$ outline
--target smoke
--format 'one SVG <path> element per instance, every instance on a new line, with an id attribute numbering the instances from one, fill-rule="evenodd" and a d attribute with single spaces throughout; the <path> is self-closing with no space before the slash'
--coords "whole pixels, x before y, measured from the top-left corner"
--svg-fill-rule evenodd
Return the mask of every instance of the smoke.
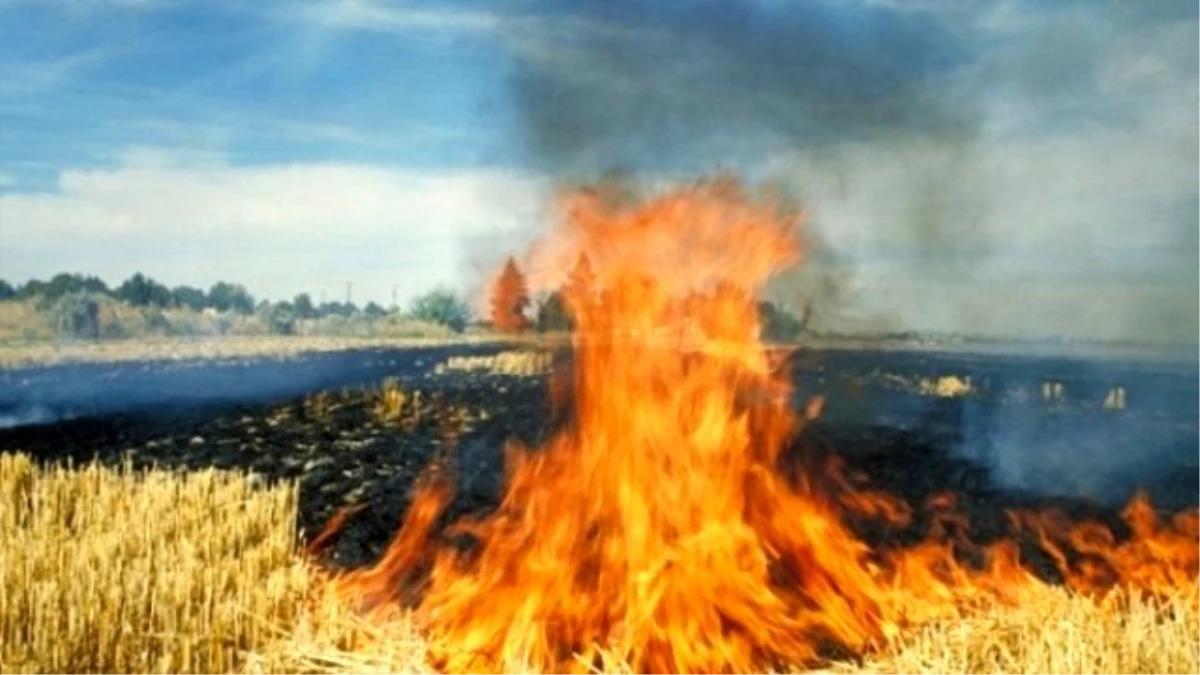
<path id="1" fill-rule="evenodd" d="M 924 82 L 963 63 L 965 56 L 942 27 L 931 19 L 881 7 L 709 0 L 676 3 L 626 0 L 615 2 L 551 3 L 548 12 L 570 18 L 553 24 L 557 31 L 535 31 L 526 23 L 514 22 L 510 42 L 520 57 L 510 83 L 534 160 L 557 172 L 590 173 L 612 168 L 665 170 L 693 167 L 693 162 L 753 158 L 778 145 L 810 145 L 903 132 L 916 133 L 959 129 L 964 136 L 973 134 L 974 116 L 945 100 Z"/>
<path id="2" fill-rule="evenodd" d="M 398 377 L 405 381 L 426 375 L 435 365 L 453 355 L 488 355 L 500 350 L 496 345 L 460 345 L 417 349 L 362 349 L 302 354 L 286 357 L 211 359 L 191 359 L 178 361 L 146 360 L 119 362 L 69 363 L 0 370 L 0 430 L 87 417 L 98 417 L 147 411 L 177 413 L 209 406 L 254 405 L 308 395 L 313 392 L 376 386 L 387 377 Z"/>
<path id="3" fill-rule="evenodd" d="M 961 439 L 956 452 L 988 467 L 991 478 L 1001 487 L 1035 493 L 1088 498 L 1115 505 L 1125 503 L 1137 489 L 1148 491 L 1162 507 L 1173 509 L 1195 505 L 1198 433 L 1195 415 L 1197 401 L 1195 370 L 1182 370 L 1174 363 L 1105 362 L 1045 363 L 1039 373 L 1011 373 L 1007 380 L 1003 368 L 993 371 L 989 400 L 970 400 L 963 409 Z"/>
<path id="4" fill-rule="evenodd" d="M 1066 326 L 1067 332 L 1090 337 L 1196 342 L 1195 321 L 1145 325 L 1146 305 L 1156 304 L 1155 317 L 1195 313 L 1196 248 L 1161 265 L 1163 243 L 1193 225 L 1196 196 L 1195 25 L 1186 12 L 1137 11 L 1118 3 L 1068 3 L 1047 8 L 1019 3 L 953 4 L 782 2 L 762 0 L 523 2 L 498 25 L 514 58 L 507 83 L 530 164 L 563 181 L 587 180 L 615 169 L 653 181 L 729 169 L 780 186 L 809 212 L 810 263 L 776 282 L 771 297 L 810 317 L 814 328 L 863 332 L 916 329 L 993 334 L 1045 334 L 1064 301 L 998 292 L 1015 281 L 1038 281 L 1042 289 L 1089 286 L 1065 304 L 1088 305 L 1087 321 Z M 1145 291 L 1115 297 L 1093 288 L 1099 278 Z M 980 291 L 943 305 L 929 297 L 958 287 Z M 1183 295 L 1159 293 L 1163 284 L 1186 288 Z"/>
<path id="5" fill-rule="evenodd" d="M 836 159 L 838 147 L 846 143 L 879 143 L 891 138 L 931 137 L 967 156 L 979 124 L 978 112 L 935 83 L 966 63 L 968 56 L 951 33 L 930 16 L 880 6 L 704 0 L 681 3 L 624 0 L 620 2 L 542 3 L 543 21 L 508 21 L 507 40 L 517 57 L 509 85 L 519 114 L 520 131 L 535 165 L 565 180 L 582 180 L 613 172 L 662 178 L 731 167 L 774 184 L 802 207 L 810 207 L 806 186 L 781 164 L 762 172 L 762 161 L 798 151 Z M 852 298 L 853 267 L 828 240 L 818 219 L 807 226 L 809 261 L 773 284 L 772 298 L 819 325 Z M 961 225 L 946 211 L 963 200 L 955 193 L 962 162 L 951 159 L 942 167 L 931 167 L 913 191 L 923 197 L 904 221 L 914 240 L 927 245 L 945 238 L 937 228 Z"/>
<path id="6" fill-rule="evenodd" d="M 16 405 L 7 405 L 0 409 L 0 430 L 21 426 L 43 424 L 71 418 L 72 414 L 58 412 L 45 405 L 34 403 L 21 403 Z"/>

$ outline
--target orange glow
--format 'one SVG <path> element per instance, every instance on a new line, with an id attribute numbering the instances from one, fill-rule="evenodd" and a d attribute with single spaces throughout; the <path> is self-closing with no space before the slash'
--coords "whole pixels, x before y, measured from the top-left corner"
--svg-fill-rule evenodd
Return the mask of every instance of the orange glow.
<path id="1" fill-rule="evenodd" d="M 801 425 L 821 412 L 819 399 L 798 416 L 793 409 L 791 379 L 761 342 L 756 302 L 770 276 L 804 258 L 796 233 L 803 220 L 725 179 L 690 186 L 639 204 L 618 204 L 585 190 L 565 197 L 556 229 L 532 253 L 529 280 L 536 290 L 563 288 L 564 300 L 575 321 L 574 374 L 570 392 L 571 422 L 542 448 L 509 447 L 505 491 L 499 508 L 484 517 L 459 521 L 440 537 L 430 535 L 450 496 L 445 482 L 428 478 L 418 489 L 399 533 L 377 566 L 340 577 L 341 590 L 377 613 L 409 605 L 431 640 L 436 667 L 451 671 L 519 669 L 574 671 L 621 662 L 638 671 L 755 671 L 814 663 L 829 653 L 857 653 L 883 646 L 911 624 L 961 613 L 983 602 L 1014 601 L 1037 580 L 1013 539 L 978 548 L 965 537 L 971 525 L 951 494 L 940 494 L 919 507 L 932 523 L 922 543 L 875 551 L 846 524 L 862 518 L 895 529 L 912 523 L 915 508 L 890 495 L 855 487 L 836 462 L 798 476 L 785 476 L 777 461 Z M 1124 541 L 1098 523 L 1071 523 L 1048 513 L 1011 513 L 1012 531 L 1040 542 L 1071 586 L 1088 592 L 1126 583 L 1148 591 L 1196 580 L 1198 523 L 1194 514 L 1161 523 L 1143 499 L 1125 513 L 1133 537 Z M 465 537 L 476 545 L 451 545 Z M 971 552 L 978 564 L 961 562 Z"/>

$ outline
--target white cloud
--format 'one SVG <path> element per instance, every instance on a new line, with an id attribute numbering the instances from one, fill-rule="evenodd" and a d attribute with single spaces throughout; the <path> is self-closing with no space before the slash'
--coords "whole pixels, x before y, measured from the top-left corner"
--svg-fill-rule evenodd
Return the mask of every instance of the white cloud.
<path id="1" fill-rule="evenodd" d="M 466 277 L 463 242 L 472 237 L 524 230 L 539 217 L 545 186 L 535 178 L 511 171 L 472 170 L 428 172 L 343 164 L 304 164 L 234 167 L 209 154 L 183 155 L 150 149 L 135 149 L 126 154 L 124 164 L 117 169 L 62 172 L 58 192 L 0 194 L 0 269 L 17 280 L 68 270 L 96 273 L 113 283 L 138 270 L 167 282 L 207 285 L 219 279 L 241 281 L 263 296 L 281 298 L 305 291 L 341 299 L 347 281 L 354 284 L 356 301 L 390 301 L 393 283 L 399 285 L 401 297 L 408 297 L 441 282 L 467 289 L 476 281 Z"/>

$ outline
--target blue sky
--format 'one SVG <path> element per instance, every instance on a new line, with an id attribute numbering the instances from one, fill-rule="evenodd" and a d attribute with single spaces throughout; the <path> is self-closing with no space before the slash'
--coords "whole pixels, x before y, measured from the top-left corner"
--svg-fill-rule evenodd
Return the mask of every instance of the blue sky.
<path id="1" fill-rule="evenodd" d="M 496 42 L 472 31 L 437 28 L 429 36 L 338 25 L 336 5 L 318 2 L 269 3 L 84 0 L 33 0 L 0 4 L 3 20 L 0 60 L 6 76 L 2 108 L 9 131 L 1 139 L 0 167 L 20 187 L 51 189 L 63 167 L 112 166 L 131 145 L 222 152 L 238 164 L 333 160 L 424 167 L 453 167 L 511 163 L 515 157 L 498 87 L 505 54 Z"/>
<path id="2" fill-rule="evenodd" d="M 543 224 L 549 196 L 557 182 L 620 167 L 656 180 L 728 168 L 786 183 L 810 211 L 810 228 L 827 256 L 784 281 L 782 296 L 799 303 L 818 294 L 829 326 L 1058 334 L 1195 343 L 1197 326 L 1197 20 L 1195 3 L 1155 0 L 1134 3 L 1066 1 L 970 3 L 930 0 L 609 2 L 434 2 L 362 0 L 0 0 L 0 277 L 18 281 L 66 270 L 98 274 L 115 283 L 138 269 L 170 283 L 208 285 L 218 279 L 240 280 L 264 297 L 283 298 L 302 291 L 339 298 L 353 282 L 355 300 L 390 301 L 393 285 L 403 300 L 439 282 L 477 293 L 483 275 L 504 253 L 519 252 Z"/>

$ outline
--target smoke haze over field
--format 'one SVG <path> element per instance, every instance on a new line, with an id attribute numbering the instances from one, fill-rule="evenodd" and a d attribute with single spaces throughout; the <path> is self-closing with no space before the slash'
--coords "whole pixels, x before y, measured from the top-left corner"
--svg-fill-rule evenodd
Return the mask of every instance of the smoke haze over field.
<path id="1" fill-rule="evenodd" d="M 404 299 L 440 282 L 478 293 L 496 264 L 535 237 L 552 187 L 618 170 L 646 183 L 734 169 L 754 182 L 774 182 L 809 211 L 810 263 L 777 282 L 772 294 L 826 330 L 864 332 L 923 330 L 1020 337 L 1049 335 L 1195 344 L 1200 316 L 1197 96 L 1197 8 L 1190 3 L 1056 0 L 1052 2 L 697 0 L 384 2 L 380 0 L 268 0 L 255 4 L 178 1 L 71 3 L 0 3 L 0 24 L 24 38 L 0 43 L 0 277 L 16 281 L 66 270 L 100 274 L 112 283 L 139 270 L 165 280 L 206 286 L 219 278 L 241 281 L 261 295 L 279 299 L 304 291 L 339 299 L 350 281 L 357 301 L 390 302 L 393 285 Z M 211 23 L 221 31 L 184 30 Z"/>
<path id="2" fill-rule="evenodd" d="M 1193 12 L 1115 3 L 1057 3 L 1050 9 L 1010 3 L 972 5 L 947 3 L 628 2 L 551 4 L 554 12 L 568 13 L 586 30 L 531 36 L 522 22 L 511 22 L 518 59 L 511 87 L 535 161 L 554 175 L 593 174 L 608 168 L 686 174 L 691 167 L 733 166 L 782 185 L 810 211 L 813 259 L 776 285 L 775 295 L 799 311 L 811 306 L 816 327 L 867 332 L 915 329 L 1018 335 L 1073 334 L 1083 326 L 1093 338 L 1196 342 L 1197 304 L 1196 26 Z"/>

